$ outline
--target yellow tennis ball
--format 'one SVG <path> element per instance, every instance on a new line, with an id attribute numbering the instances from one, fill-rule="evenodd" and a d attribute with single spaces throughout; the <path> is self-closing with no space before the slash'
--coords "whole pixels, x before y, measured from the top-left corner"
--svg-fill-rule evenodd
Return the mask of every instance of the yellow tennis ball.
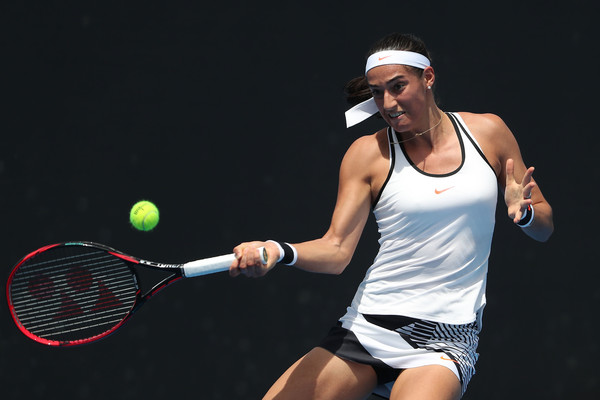
<path id="1" fill-rule="evenodd" d="M 130 221 L 133 226 L 137 229 L 143 231 L 149 231 L 156 227 L 159 221 L 159 209 L 151 202 L 146 200 L 137 202 L 131 209 L 130 214 Z"/>

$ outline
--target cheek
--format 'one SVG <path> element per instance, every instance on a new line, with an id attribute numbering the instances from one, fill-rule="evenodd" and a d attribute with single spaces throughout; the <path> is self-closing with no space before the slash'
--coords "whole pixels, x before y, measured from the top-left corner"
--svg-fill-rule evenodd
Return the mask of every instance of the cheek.
<path id="1" fill-rule="evenodd" d="M 416 91 L 409 94 L 407 92 L 406 96 L 402 96 L 402 99 L 399 99 L 399 103 L 403 106 L 403 108 L 407 113 L 419 115 L 425 111 L 427 103 L 425 95 L 420 92 Z"/>

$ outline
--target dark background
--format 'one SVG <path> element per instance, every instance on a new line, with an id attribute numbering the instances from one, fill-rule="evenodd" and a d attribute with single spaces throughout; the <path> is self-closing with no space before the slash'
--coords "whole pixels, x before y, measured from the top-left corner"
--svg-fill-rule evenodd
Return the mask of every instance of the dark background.
<path id="1" fill-rule="evenodd" d="M 382 126 L 376 120 L 345 130 L 342 87 L 347 80 L 363 72 L 365 52 L 373 41 L 392 31 L 412 32 L 422 37 L 431 49 L 437 74 L 436 91 L 442 110 L 492 112 L 501 115 L 516 135 L 527 164 L 536 166 L 535 176 L 555 212 L 556 234 L 544 245 L 527 238 L 508 219 L 501 201 L 489 270 L 488 296 L 478 370 L 464 399 L 600 399 L 600 387 L 597 306 L 600 300 L 598 265 L 591 253 L 598 240 L 596 136 L 597 132 L 598 7 L 591 1 L 403 2 L 393 1 L 269 2 L 232 0 L 227 2 L 193 2 L 15 1 L 2 4 L 2 127 L 0 146 L 1 275 L 6 279 L 13 265 L 25 254 L 45 244 L 69 240 L 97 241 L 153 261 L 179 262 L 226 253 L 243 240 L 274 238 L 293 242 L 316 238 L 326 231 L 336 198 L 338 166 L 351 141 Z M 315 345 L 345 309 L 377 250 L 377 230 L 371 219 L 350 267 L 339 277 L 316 275 L 280 267 L 261 280 L 231 279 L 225 273 L 182 282 L 157 296 L 116 334 L 96 344 L 72 349 L 49 348 L 26 339 L 14 326 L 4 301 L 0 301 L 0 380 L 3 399 L 38 399 L 52 397 L 91 399 L 180 398 L 223 399 L 258 399 L 291 362 Z M 129 207 L 139 199 L 152 199 L 161 209 L 161 222 L 155 231 L 142 234 L 128 225 Z"/>

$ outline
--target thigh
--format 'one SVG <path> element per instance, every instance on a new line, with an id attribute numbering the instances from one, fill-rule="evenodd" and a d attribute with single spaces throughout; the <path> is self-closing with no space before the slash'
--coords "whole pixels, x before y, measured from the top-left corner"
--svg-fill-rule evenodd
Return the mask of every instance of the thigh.
<path id="1" fill-rule="evenodd" d="M 460 399 L 462 390 L 461 385 L 456 375 L 446 367 L 438 365 L 430 365 L 421 367 L 405 369 L 400 374 L 392 389 L 390 400 L 456 400 Z"/>
<path id="2" fill-rule="evenodd" d="M 322 348 L 317 347 L 295 363 L 280 377 L 266 394 L 264 399 L 290 400 L 296 399 L 301 400 L 330 400 L 339 399 L 349 400 L 354 399 L 358 400 L 367 398 L 376 385 L 377 379 L 373 367 L 341 359 Z"/>

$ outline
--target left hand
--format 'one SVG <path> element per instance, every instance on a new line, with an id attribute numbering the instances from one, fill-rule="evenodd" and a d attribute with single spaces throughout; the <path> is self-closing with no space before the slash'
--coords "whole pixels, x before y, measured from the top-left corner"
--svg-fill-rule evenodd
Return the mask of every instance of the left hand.
<path id="1" fill-rule="evenodd" d="M 513 159 L 508 159 L 506 162 L 506 183 L 504 195 L 505 202 L 508 210 L 508 216 L 512 219 L 515 224 L 519 222 L 528 206 L 534 202 L 531 199 L 532 190 L 536 185 L 532 178 L 534 167 L 528 168 L 519 184 L 515 179 L 514 174 L 514 163 Z"/>

